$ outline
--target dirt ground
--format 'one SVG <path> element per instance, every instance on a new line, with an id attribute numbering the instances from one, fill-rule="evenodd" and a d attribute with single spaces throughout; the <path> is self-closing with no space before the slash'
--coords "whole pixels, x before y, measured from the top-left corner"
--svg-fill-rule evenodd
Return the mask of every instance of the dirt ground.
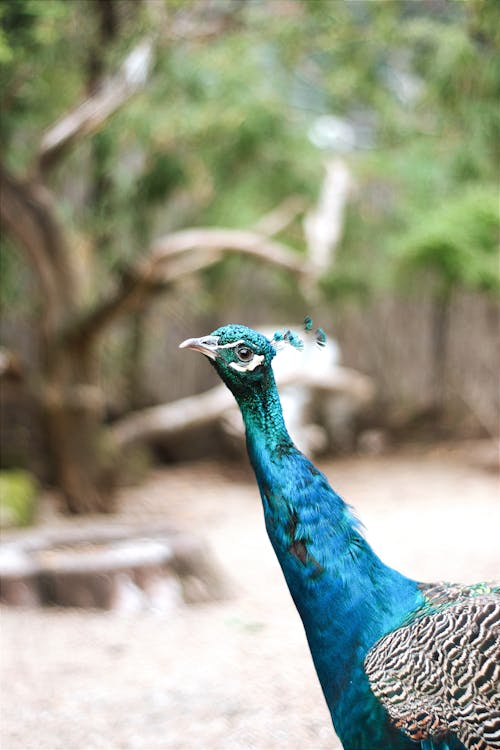
<path id="1" fill-rule="evenodd" d="M 2 609 L 1 617 L 1 747 L 5 750 L 114 750 L 123 749 L 154 750 L 336 750 L 341 747 L 335 737 L 309 655 L 303 632 L 265 533 L 258 494 L 250 475 L 237 469 L 205 463 L 158 471 L 140 488 L 124 491 L 118 520 L 171 522 L 204 537 L 228 579 L 231 598 L 206 605 L 173 606 L 169 612 L 108 613 L 79 611 Z M 421 580 L 445 579 L 470 582 L 500 577 L 500 502 L 498 476 L 482 467 L 476 445 L 407 450 L 389 455 L 343 459 L 322 464 L 334 487 L 356 508 L 367 529 L 368 539 L 386 562 Z M 44 509 L 44 524 L 71 523 L 56 519 L 48 499 Z"/>

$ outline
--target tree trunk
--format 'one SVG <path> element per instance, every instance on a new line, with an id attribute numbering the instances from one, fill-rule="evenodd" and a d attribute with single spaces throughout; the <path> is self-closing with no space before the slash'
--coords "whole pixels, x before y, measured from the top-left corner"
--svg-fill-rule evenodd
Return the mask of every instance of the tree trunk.
<path id="1" fill-rule="evenodd" d="M 143 408 L 146 402 L 143 384 L 143 374 L 145 339 L 145 325 L 146 319 L 144 306 L 131 315 L 129 327 L 127 332 L 128 344 L 128 364 L 125 375 L 126 375 L 128 408 L 132 410 L 137 410 Z"/>
<path id="2" fill-rule="evenodd" d="M 52 401 L 44 404 L 46 425 L 56 483 L 63 495 L 67 511 L 73 514 L 82 514 L 100 512 L 110 512 L 114 510 L 114 484 L 115 474 L 113 470 L 112 451 L 107 448 L 105 435 L 100 418 L 92 404 L 76 403 L 68 394 L 56 394 Z"/>
<path id="3" fill-rule="evenodd" d="M 67 510 L 72 513 L 111 512 L 114 506 L 114 489 L 116 474 L 116 454 L 104 423 L 104 395 L 96 383 L 95 360 L 92 341 L 77 347 L 65 345 L 44 349 L 41 358 L 41 372 L 43 380 L 40 396 L 42 411 L 44 415 L 55 483 L 63 494 Z"/>
<path id="4" fill-rule="evenodd" d="M 6 171 L 2 171 L 2 188 L 0 211 L 4 223 L 27 258 L 39 283 L 41 304 L 38 334 L 40 356 L 39 369 L 35 378 L 28 379 L 43 414 L 48 446 L 52 461 L 51 471 L 56 485 L 62 493 L 67 509 L 73 513 L 104 512 L 112 509 L 112 450 L 108 447 L 103 425 L 103 397 L 96 385 L 92 349 L 95 339 L 90 338 L 75 345 L 65 339 L 64 332 L 77 315 L 79 298 L 78 278 L 69 260 L 71 256 L 64 231 L 54 210 L 51 194 L 44 185 L 34 180 L 27 182 L 16 179 Z"/>
<path id="5" fill-rule="evenodd" d="M 37 333 L 39 338 L 40 361 L 33 388 L 44 415 L 55 483 L 62 493 L 68 510 L 73 513 L 105 512 L 113 509 L 113 487 L 117 469 L 116 433 L 105 426 L 103 395 L 98 387 L 94 365 L 99 337 L 120 316 L 143 310 L 153 297 L 183 277 L 216 263 L 225 252 L 235 252 L 288 271 L 300 280 L 307 278 L 308 264 L 285 245 L 253 231 L 232 230 L 212 227 L 178 231 L 156 240 L 146 256 L 122 271 L 111 291 L 97 300 L 89 310 L 85 308 L 84 279 L 77 273 L 67 235 L 55 209 L 51 192 L 36 173 L 24 180 L 14 177 L 0 165 L 1 188 L 0 215 L 17 246 L 24 254 L 38 282 L 41 302 Z M 86 122 L 80 110 L 77 124 L 53 129 L 42 153 L 47 155 L 45 170 L 67 146 L 79 124 Z"/>

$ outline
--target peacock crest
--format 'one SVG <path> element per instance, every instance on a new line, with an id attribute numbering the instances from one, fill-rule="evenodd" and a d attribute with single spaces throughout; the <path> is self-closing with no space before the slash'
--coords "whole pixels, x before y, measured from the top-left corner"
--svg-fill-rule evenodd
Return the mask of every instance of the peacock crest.
<path id="1" fill-rule="evenodd" d="M 273 336 L 271 340 L 271 344 L 277 352 L 286 345 L 289 345 L 296 349 L 301 350 L 304 348 L 304 341 L 298 334 L 290 329 L 282 329 L 274 332 Z M 315 342 L 318 347 L 322 348 L 326 346 L 327 338 L 325 331 L 319 327 L 314 331 Z M 310 315 L 306 315 L 303 323 L 303 327 L 306 334 L 313 334 L 313 320 Z"/>

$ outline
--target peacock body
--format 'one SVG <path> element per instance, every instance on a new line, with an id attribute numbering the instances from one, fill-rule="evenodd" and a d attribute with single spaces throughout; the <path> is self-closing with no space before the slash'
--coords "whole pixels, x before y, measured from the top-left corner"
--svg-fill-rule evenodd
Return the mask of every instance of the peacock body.
<path id="1" fill-rule="evenodd" d="M 228 325 L 203 338 L 186 340 L 181 346 L 205 353 L 235 397 L 244 418 L 248 453 L 261 495 L 267 532 L 306 632 L 310 650 L 336 732 L 346 750 L 494 750 L 500 747 L 500 585 L 424 584 L 404 576 L 383 563 L 367 543 L 350 509 L 332 489 L 324 475 L 294 446 L 285 426 L 271 364 L 276 349 L 273 341 L 244 326 Z"/>

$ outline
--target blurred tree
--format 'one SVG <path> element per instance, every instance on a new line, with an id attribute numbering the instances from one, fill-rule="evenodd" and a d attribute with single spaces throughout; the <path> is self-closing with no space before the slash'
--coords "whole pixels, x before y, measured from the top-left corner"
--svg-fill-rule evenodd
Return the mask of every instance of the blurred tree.
<path id="1" fill-rule="evenodd" d="M 467 288 L 490 294 L 497 294 L 500 289 L 499 258 L 498 253 L 500 234 L 499 192 L 497 186 L 481 186 L 473 185 L 429 211 L 410 227 L 403 246 L 396 249 L 396 256 L 399 260 L 398 273 L 411 278 L 414 284 L 417 275 L 431 276 L 433 282 L 434 310 L 432 318 L 433 370 L 435 406 L 442 409 L 445 398 L 445 377 L 450 309 L 453 293 L 457 288 Z"/>
<path id="2" fill-rule="evenodd" d="M 166 133 L 162 121 L 153 128 L 165 105 L 164 73 L 169 71 L 172 40 L 181 33 L 194 47 L 225 32 L 236 24 L 240 5 L 184 3 L 143 5 L 126 1 L 60 3 L 10 0 L 1 6 L 4 107 L 6 112 L 2 136 L 8 157 L 1 169 L 2 187 L 1 215 L 4 225 L 35 273 L 40 291 L 40 309 L 37 318 L 41 367 L 32 380 L 43 409 L 55 478 L 71 513 L 111 510 L 117 458 L 104 422 L 105 406 L 97 377 L 98 367 L 97 344 L 104 331 L 118 316 L 139 309 L 157 292 L 165 289 L 179 277 L 217 261 L 224 250 L 236 250 L 299 274 L 303 263 L 282 246 L 254 233 L 212 229 L 171 233 L 156 240 L 151 252 L 134 263 L 132 258 L 149 243 L 151 210 L 184 183 L 188 153 L 182 158 L 182 143 L 159 144 Z M 127 129 L 115 114 L 149 85 L 154 57 L 157 65 L 157 89 L 153 87 L 148 106 L 126 109 L 135 126 Z M 60 112 L 62 102 L 68 110 L 39 136 L 41 122 Z M 61 81 L 60 54 L 68 64 L 63 92 L 52 88 Z M 43 74 L 41 83 L 31 77 L 35 51 Z M 112 288 L 100 278 L 106 268 L 118 271 Z M 80 256 L 83 232 L 92 246 L 84 264 Z M 90 172 L 76 185 L 72 171 L 77 164 Z M 90 158 L 82 153 L 82 140 L 92 135 Z M 142 176 L 133 167 L 134 148 L 139 148 Z M 131 174 L 120 174 L 120 158 L 132 165 Z M 86 191 L 84 200 L 75 200 L 74 189 Z M 131 212 L 129 202 L 134 196 L 140 209 Z M 135 139 L 141 128 L 147 132 L 144 139 Z M 154 32 L 161 21 L 164 38 Z M 124 42 L 136 44 L 124 53 Z M 215 127 L 210 119 L 200 127 Z M 69 206 L 64 190 L 74 199 Z M 191 195 L 185 213 L 192 211 Z M 177 206 L 175 222 L 183 211 Z M 75 94 L 84 96 L 74 105 Z M 23 178 L 13 174 L 25 170 Z"/>
<path id="3" fill-rule="evenodd" d="M 370 149 L 353 153 L 349 163 L 358 181 L 336 265 L 321 283 L 331 301 L 346 297 L 386 294 L 391 289 L 397 294 L 433 295 L 430 337 L 432 346 L 434 405 L 442 409 L 445 402 L 445 374 L 448 346 L 451 304 L 455 290 L 465 289 L 494 298 L 500 286 L 499 242 L 500 100 L 500 5 L 473 0 L 469 2 L 385 3 L 382 10 L 359 3 L 356 11 L 368 33 L 362 46 L 349 34 L 354 53 L 371 57 L 370 75 L 357 90 L 357 106 L 349 96 L 342 106 L 334 81 L 326 89 L 336 96 L 336 108 L 349 112 L 350 122 Z M 358 60 L 358 70 L 363 71 L 366 61 Z M 332 46 L 332 56 L 338 54 L 338 46 Z"/>
<path id="4" fill-rule="evenodd" d="M 0 6 L 0 50 L 2 101 L 1 143 L 4 156 L 1 216 L 10 238 L 2 238 L 3 304 L 30 306 L 39 333 L 40 365 L 32 380 L 45 411 L 56 479 L 72 512 L 109 508 L 115 467 L 114 449 L 104 422 L 105 403 L 98 383 L 99 341 L 117 317 L 136 315 L 130 330 L 129 384 L 132 403 L 139 404 L 142 315 L 153 296 L 190 272 L 216 263 L 225 248 L 249 254 L 299 276 L 303 269 L 304 238 L 298 221 L 287 221 L 276 231 L 287 247 L 238 228 L 253 226 L 264 213 L 291 196 L 311 201 L 321 177 L 322 160 L 341 153 L 359 183 L 348 214 L 347 229 L 333 268 L 323 281 L 326 300 L 402 284 L 396 269 L 435 268 L 439 281 L 438 302 L 458 283 L 482 289 L 494 287 L 494 233 L 487 210 L 495 190 L 499 135 L 498 4 L 470 0 L 467 4 L 441 0 L 390 3 L 275 0 L 272 9 L 263 1 L 129 0 L 5 0 Z M 29 288 L 13 252 L 19 247 L 40 285 L 39 303 L 15 292 Z M 213 289 L 228 288 L 240 269 L 223 262 L 209 278 Z M 466 246 L 454 223 L 463 211 L 464 229 L 475 242 Z M 183 230 L 187 226 L 200 224 L 211 229 Z"/>

